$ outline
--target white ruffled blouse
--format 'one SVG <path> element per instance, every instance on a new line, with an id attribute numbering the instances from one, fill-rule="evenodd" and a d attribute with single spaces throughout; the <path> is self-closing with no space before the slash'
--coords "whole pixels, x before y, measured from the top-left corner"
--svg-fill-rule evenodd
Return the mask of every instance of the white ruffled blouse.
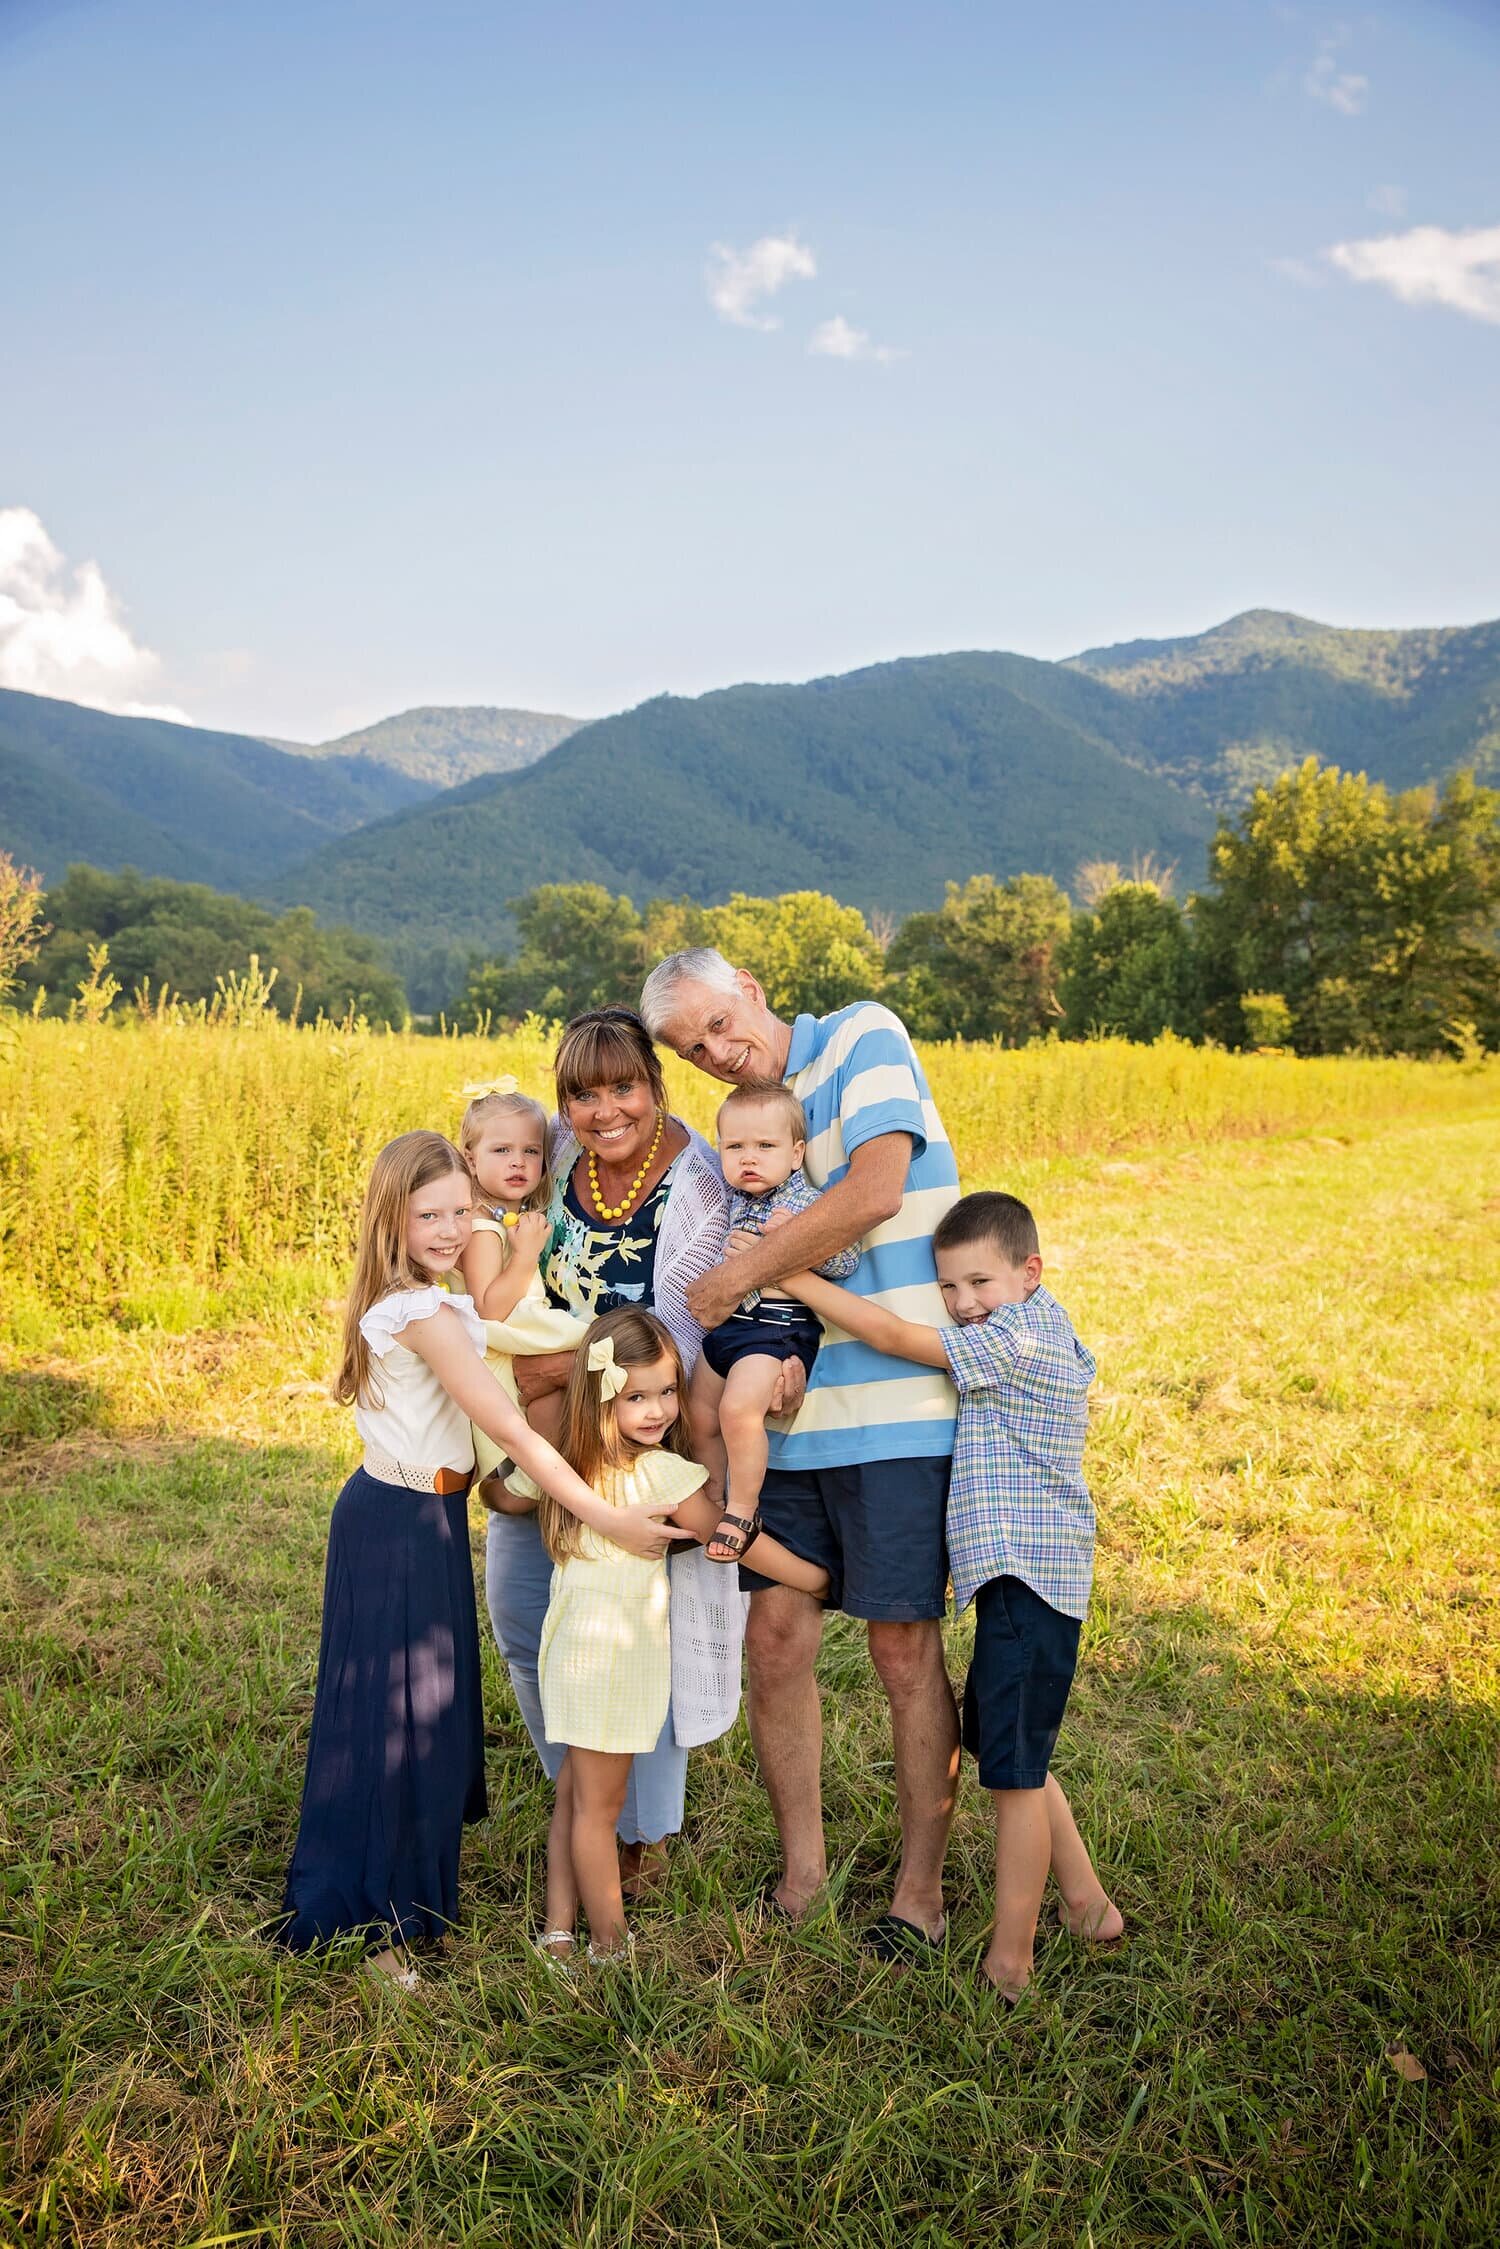
<path id="1" fill-rule="evenodd" d="M 372 1377 L 382 1396 L 382 1404 L 359 1402 L 355 1408 L 356 1425 L 363 1442 L 407 1466 L 425 1469 L 448 1468 L 466 1473 L 475 1463 L 470 1423 L 422 1358 L 399 1340 L 411 1322 L 429 1318 L 445 1307 L 458 1317 L 478 1356 L 482 1357 L 486 1347 L 485 1329 L 470 1296 L 434 1286 L 395 1291 L 368 1308 L 359 1324 L 373 1358 Z"/>

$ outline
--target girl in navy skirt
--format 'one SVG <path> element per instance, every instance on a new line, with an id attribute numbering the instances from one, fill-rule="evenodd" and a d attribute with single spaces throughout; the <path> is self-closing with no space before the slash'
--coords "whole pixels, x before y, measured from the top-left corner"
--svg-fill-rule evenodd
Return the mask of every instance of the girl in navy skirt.
<path id="1" fill-rule="evenodd" d="M 379 1153 L 366 1194 L 335 1395 L 354 1408 L 365 1459 L 340 1492 L 331 1518 L 317 1682 L 300 1819 L 278 1935 L 298 1951 L 351 1931 L 366 1936 L 373 1967 L 411 1989 L 417 1976 L 403 1956 L 413 1943 L 438 1940 L 456 1918 L 461 1829 L 486 1813 L 479 1648 L 465 1501 L 474 1471 L 472 1421 L 580 1521 L 640 1557 L 662 1554 L 671 1535 L 657 1505 L 618 1510 L 597 1497 L 525 1420 L 484 1365 L 485 1331 L 469 1297 L 444 1288 L 469 1239 L 472 1180 L 456 1148 L 438 1133 L 407 1132 Z"/>

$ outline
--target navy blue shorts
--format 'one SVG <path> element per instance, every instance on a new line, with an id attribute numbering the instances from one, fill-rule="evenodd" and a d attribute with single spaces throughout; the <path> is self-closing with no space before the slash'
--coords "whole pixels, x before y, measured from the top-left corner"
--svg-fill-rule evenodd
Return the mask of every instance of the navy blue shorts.
<path id="1" fill-rule="evenodd" d="M 812 1470 L 767 1470 L 759 1502 L 764 1526 L 795 1554 L 828 1570 L 831 1583 L 824 1605 L 867 1621 L 916 1621 L 941 1618 L 945 1610 L 948 1571 L 944 1532 L 950 1461 L 948 1457 L 885 1461 Z M 772 1581 L 742 1566 L 739 1581 L 746 1591 L 764 1590 Z"/>
<path id="2" fill-rule="evenodd" d="M 1004 1575 L 982 1585 L 977 1593 L 974 1650 L 963 1696 L 962 1733 L 963 1744 L 977 1759 L 980 1784 L 990 1790 L 1030 1790 L 1044 1787 L 1076 1667 L 1081 1624 L 1052 1607 L 1019 1578 Z"/>
<path id="3" fill-rule="evenodd" d="M 702 1354 L 713 1373 L 725 1378 L 736 1361 L 749 1355 L 765 1356 L 782 1362 L 796 1357 L 810 1374 L 822 1337 L 821 1321 L 804 1306 L 788 1304 L 784 1313 L 780 1305 L 768 1308 L 763 1299 L 751 1312 L 737 1312 L 703 1338 Z"/>

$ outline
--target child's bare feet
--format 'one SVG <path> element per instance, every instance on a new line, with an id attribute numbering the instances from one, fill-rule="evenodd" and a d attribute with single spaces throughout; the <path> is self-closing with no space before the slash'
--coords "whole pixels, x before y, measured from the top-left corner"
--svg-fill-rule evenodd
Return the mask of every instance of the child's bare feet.
<path id="1" fill-rule="evenodd" d="M 1125 1929 L 1123 1914 L 1101 1888 L 1097 1897 L 1074 1904 L 1065 1899 L 1060 1900 L 1058 1911 L 1060 1925 L 1069 1934 L 1082 1941 L 1103 1945 L 1113 1945 L 1123 1937 Z"/>
<path id="2" fill-rule="evenodd" d="M 984 1977 L 1008 2004 L 1017 2005 L 1031 1980 L 1031 1962 L 1029 1958 L 1024 1960 L 996 1950 L 993 1944 L 982 1962 L 981 1971 Z"/>

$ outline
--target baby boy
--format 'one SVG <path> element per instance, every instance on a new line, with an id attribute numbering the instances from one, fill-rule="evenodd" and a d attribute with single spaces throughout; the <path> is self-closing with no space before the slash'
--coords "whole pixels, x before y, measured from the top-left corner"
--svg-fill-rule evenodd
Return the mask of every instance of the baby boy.
<path id="1" fill-rule="evenodd" d="M 723 1507 L 727 1480 L 735 1512 L 724 1516 L 706 1551 L 716 1561 L 738 1561 L 758 1528 L 758 1503 L 769 1454 L 765 1422 L 783 1362 L 796 1357 L 810 1373 L 821 1339 L 821 1323 L 813 1312 L 780 1291 L 750 1292 L 724 1323 L 707 1335 L 689 1387 L 694 1446 L 709 1471 L 708 1495 Z M 804 1212 L 819 1199 L 802 1172 L 808 1129 L 800 1101 L 783 1085 L 775 1081 L 738 1087 L 721 1105 L 716 1123 L 724 1178 L 731 1191 L 730 1232 L 761 1233 L 780 1219 Z M 860 1252 L 855 1246 L 836 1254 L 817 1270 L 828 1279 L 843 1280 L 855 1270 Z"/>

